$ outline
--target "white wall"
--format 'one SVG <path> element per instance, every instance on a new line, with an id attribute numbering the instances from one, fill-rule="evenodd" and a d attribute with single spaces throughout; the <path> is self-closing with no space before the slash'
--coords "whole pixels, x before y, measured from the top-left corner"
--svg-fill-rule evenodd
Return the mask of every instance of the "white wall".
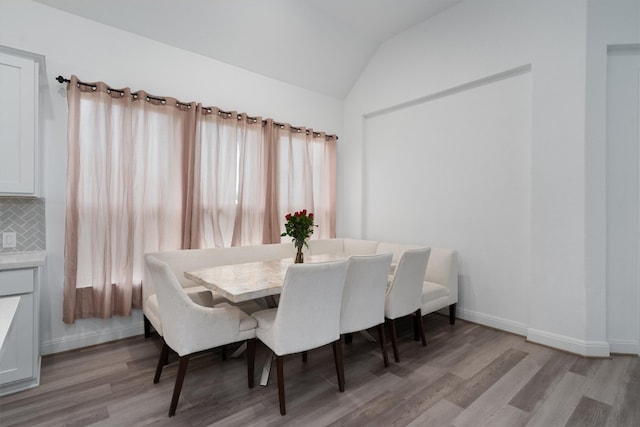
<path id="1" fill-rule="evenodd" d="M 639 314 L 638 255 L 639 175 L 638 167 L 640 136 L 640 43 L 635 50 L 610 50 L 607 74 L 607 148 L 606 152 L 607 230 L 607 333 L 613 351 L 619 352 L 640 353 L 638 344 L 640 321 Z"/>
<path id="2" fill-rule="evenodd" d="M 467 87 L 365 117 L 363 153 L 363 235 L 369 239 L 385 241 L 420 242 L 434 246 L 454 247 L 459 251 L 461 271 L 475 271 L 474 275 L 464 274 L 459 284 L 459 297 L 466 302 L 460 314 L 470 319 L 525 335 L 528 320 L 526 304 L 530 278 L 530 226 L 531 70 L 527 68 L 479 82 Z M 494 305 L 497 299 L 510 301 L 510 304 Z M 489 315 L 481 307 L 491 307 L 495 310 Z M 380 209 L 381 206 L 403 207 L 399 209 Z M 500 267 L 496 268 L 496 260 L 500 260 Z"/>
<path id="3" fill-rule="evenodd" d="M 516 250 L 507 261 L 517 261 L 524 269 L 510 279 L 521 282 L 514 285 L 508 277 L 495 277 L 506 261 L 497 256 L 482 267 L 464 260 L 482 258 L 483 245 L 492 245 L 496 253 L 508 253 L 514 246 L 504 235 L 509 232 L 509 225 L 495 231 L 502 239 L 489 241 L 481 234 L 469 234 L 463 244 L 474 251 L 460 253 L 462 289 L 459 304 L 461 316 L 507 329 L 520 325 L 530 340 L 586 355 L 607 355 L 609 351 L 603 318 L 587 331 L 590 303 L 594 303 L 594 296 L 604 292 L 604 281 L 597 282 L 593 288 L 586 287 L 587 261 L 587 210 L 586 171 L 585 134 L 587 39 L 587 2 L 583 0 L 519 0 L 511 1 L 488 0 L 463 2 L 385 43 L 372 60 L 345 101 L 345 134 L 340 149 L 338 235 L 355 235 L 371 233 L 393 235 L 394 223 L 380 224 L 375 232 L 366 227 L 370 209 L 359 195 L 367 168 L 368 134 L 364 134 L 367 116 L 374 112 L 395 108 L 522 67 L 531 67 L 531 124 L 529 160 L 530 166 L 530 212 L 519 214 Z M 425 186 L 448 186 L 447 182 L 398 182 L 396 188 L 403 188 L 414 195 L 411 205 L 382 204 L 375 207 L 391 217 L 407 210 L 438 211 L 436 216 L 460 215 L 423 197 Z M 452 225 L 430 219 L 419 224 L 424 233 L 416 237 L 417 243 L 435 244 L 426 237 L 438 234 L 439 227 Z M 518 308 L 524 301 L 510 292 L 509 286 L 522 287 L 527 308 L 518 316 L 503 307 L 512 305 Z M 405 152 L 422 151 L 420 140 L 393 141 L 397 150 Z M 440 118 L 453 132 L 465 124 L 456 113 Z M 441 150 L 451 157 L 454 148 L 445 136 L 433 150 Z M 500 203 L 482 208 L 498 217 L 504 216 L 504 205 Z M 458 244 L 452 235 L 436 244 L 455 248 Z M 604 271 L 604 260 L 588 260 L 597 263 L 595 271 Z M 521 248 L 528 235 L 532 238 L 529 250 Z M 473 206 L 468 206 L 468 221 L 473 221 Z M 502 159 L 496 159 L 492 166 L 503 169 Z M 494 298 L 469 299 L 471 293 Z M 501 189 L 504 198 L 509 196 L 508 189 Z M 364 201 L 375 189 L 368 189 Z M 469 181 L 478 178 L 468 174 Z M 529 224 L 520 222 L 529 217 Z"/>
<path id="4" fill-rule="evenodd" d="M 587 190 L 587 313 L 587 335 L 592 336 L 605 330 L 612 352 L 638 353 L 640 349 L 639 341 L 640 327 L 638 319 L 640 286 L 637 274 L 638 264 L 637 203 L 630 208 L 628 203 L 638 198 L 637 165 L 638 130 L 616 135 L 615 129 L 620 127 L 616 120 L 632 126 L 639 119 L 614 111 L 620 100 L 615 91 L 631 91 L 638 83 L 638 78 L 618 80 L 620 60 L 629 54 L 630 45 L 640 46 L 640 0 L 589 0 L 588 17 L 587 96 L 586 122 L 587 126 L 586 152 L 587 168 L 586 184 Z M 635 137 L 637 141 L 629 143 Z"/>
<path id="5" fill-rule="evenodd" d="M 342 102 L 197 55 L 59 11 L 34 2 L 22 0 L 2 0 L 0 4 L 0 44 L 44 55 L 46 59 L 48 87 L 44 89 L 49 100 L 43 108 L 49 117 L 42 131 L 44 146 L 44 193 L 46 202 L 47 268 L 42 301 L 41 350 L 46 354 L 142 333 L 141 313 L 137 310 L 131 318 L 116 317 L 110 320 L 85 319 L 68 326 L 62 322 L 62 314 L 66 153 L 66 105 L 65 88 L 53 79 L 59 75 L 67 77 L 74 73 L 83 81 L 104 81 L 116 88 L 127 86 L 161 96 L 173 96 L 183 101 L 199 101 L 206 105 L 215 105 L 227 110 L 236 110 L 342 135 Z"/>

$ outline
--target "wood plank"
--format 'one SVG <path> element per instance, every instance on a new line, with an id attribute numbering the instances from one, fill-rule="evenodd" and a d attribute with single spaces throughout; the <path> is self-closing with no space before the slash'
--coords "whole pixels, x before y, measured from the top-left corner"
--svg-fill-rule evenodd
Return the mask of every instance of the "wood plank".
<path id="1" fill-rule="evenodd" d="M 406 425 L 412 427 L 439 426 L 449 425 L 450 422 L 463 411 L 463 409 L 445 399 L 439 401 L 434 405 L 419 416 Z M 394 424 L 393 426 L 400 425 L 402 424 Z"/>
<path id="2" fill-rule="evenodd" d="M 394 420 L 393 425 L 405 425 L 413 423 L 416 420 L 421 418 L 421 415 L 425 413 L 442 401 L 445 396 L 449 395 L 461 385 L 465 380 L 448 372 L 435 381 L 412 393 L 406 400 L 406 409 Z M 459 409 L 455 412 L 463 411 L 457 405 L 453 405 Z M 449 404 L 444 408 L 450 408 Z M 433 414 L 427 417 L 433 417 Z"/>
<path id="3" fill-rule="evenodd" d="M 382 390 L 392 390 L 402 379 L 391 373 L 388 373 L 379 377 L 372 387 L 371 378 L 364 379 L 357 384 L 347 385 L 344 393 L 338 394 L 336 399 L 333 404 L 326 405 L 321 402 L 310 410 L 305 407 L 301 408 L 301 413 L 291 418 L 296 421 L 292 424 L 307 425 L 317 425 L 326 426 L 336 422 L 340 419 L 351 419 L 351 414 L 361 411 L 362 407 L 372 400 L 379 396 Z"/>
<path id="4" fill-rule="evenodd" d="M 553 388 L 576 361 L 576 356 L 563 353 L 557 353 L 547 361 L 531 379 L 513 398 L 509 404 L 526 412 L 532 412 L 548 392 Z"/>
<path id="5" fill-rule="evenodd" d="M 603 426 L 608 417 L 611 410 L 611 406 L 607 404 L 590 398 L 586 396 L 582 398 L 564 427 L 596 427 Z"/>
<path id="6" fill-rule="evenodd" d="M 93 426 L 102 421 L 105 421 L 109 419 L 109 414 L 106 407 L 100 407 L 96 408 L 92 407 L 88 407 L 88 408 L 73 412 L 72 414 L 67 413 L 59 414 L 55 416 L 46 417 L 41 423 L 36 423 L 35 420 L 30 420 L 29 424 L 33 427 L 40 426 L 64 425 L 66 427 L 71 427 L 75 426 L 79 427 L 84 426 Z"/>
<path id="7" fill-rule="evenodd" d="M 631 359 L 627 372 L 625 385 L 621 386 L 614 402 L 613 408 L 606 425 L 621 427 L 637 427 L 640 423 L 640 358 L 635 357 Z"/>
<path id="8" fill-rule="evenodd" d="M 266 411 L 270 411 L 274 408 L 266 408 L 263 404 L 255 405 L 240 410 L 209 425 L 212 427 L 243 427 L 250 424 L 263 417 Z"/>
<path id="9" fill-rule="evenodd" d="M 603 359 L 590 358 L 582 357 L 578 357 L 574 364 L 570 369 L 570 371 L 583 376 L 588 377 L 593 377 L 598 370 L 601 364 Z"/>
<path id="10" fill-rule="evenodd" d="M 331 426 L 356 427 L 364 425 L 391 425 L 390 418 L 397 418 L 396 413 L 404 411 L 406 407 L 406 403 L 402 397 L 396 394 L 389 392 L 383 392 L 376 397 L 365 404 L 360 406 L 357 411 L 353 411 L 347 416 L 340 418 L 328 426 Z"/>
<path id="11" fill-rule="evenodd" d="M 537 408 L 527 424 L 527 427 L 536 427 L 563 426 L 569 418 L 582 397 L 586 386 L 586 377 L 568 371 L 561 379 L 555 387 L 552 392 L 547 395 L 545 399 Z"/>
<path id="12" fill-rule="evenodd" d="M 612 358 L 602 360 L 599 368 L 594 376 L 588 380 L 588 388 L 585 393 L 586 397 L 611 405 L 614 403 L 620 385 L 625 383 L 627 369 L 632 359 L 628 357 Z"/>
<path id="13" fill-rule="evenodd" d="M 525 426 L 530 418 L 530 414 L 523 411 L 510 405 L 506 405 L 496 411 L 492 416 L 487 418 L 486 421 L 478 425 L 484 427 L 505 427 L 503 426 L 514 427 Z"/>
<path id="14" fill-rule="evenodd" d="M 515 345 L 514 348 L 521 351 L 528 353 L 528 358 L 530 361 L 534 361 L 540 366 L 542 366 L 558 351 L 551 348 L 533 343 L 525 340 Z"/>
<path id="15" fill-rule="evenodd" d="M 92 405 L 102 401 L 108 397 L 110 393 L 110 389 L 108 384 L 104 384 L 93 388 L 84 390 L 82 393 L 75 393 L 73 399 L 69 399 L 67 394 L 62 392 L 57 396 L 48 400 L 34 402 L 29 405 L 29 410 L 25 411 L 23 406 L 15 406 L 8 408 L 2 405 L 1 418 L 2 424 L 10 425 L 15 424 L 33 425 L 60 417 L 72 416 L 75 411 L 83 411 L 84 407 Z M 101 407 L 102 403 L 98 403 Z"/>
<path id="16" fill-rule="evenodd" d="M 524 339 L 516 335 L 501 333 L 496 333 L 492 338 L 485 341 L 468 353 L 469 357 L 458 363 L 450 369 L 451 373 L 457 376 L 465 379 L 469 379 L 490 364 L 495 358 L 496 353 L 500 354 L 506 351 L 522 341 Z"/>
<path id="17" fill-rule="evenodd" d="M 529 360 L 525 357 L 516 364 L 513 368 L 508 370 L 494 383 L 465 409 L 459 416 L 454 419 L 452 425 L 459 427 L 468 426 L 472 427 L 495 424 L 497 415 L 501 413 L 510 418 L 514 416 L 519 420 L 521 426 L 526 423 L 526 418 L 516 411 L 504 409 L 516 393 L 538 372 L 540 368 L 534 360 Z"/>
<path id="18" fill-rule="evenodd" d="M 509 349 L 501 354 L 493 360 L 490 364 L 460 386 L 446 397 L 447 400 L 461 407 L 466 408 L 525 357 L 527 354 L 518 350 Z"/>

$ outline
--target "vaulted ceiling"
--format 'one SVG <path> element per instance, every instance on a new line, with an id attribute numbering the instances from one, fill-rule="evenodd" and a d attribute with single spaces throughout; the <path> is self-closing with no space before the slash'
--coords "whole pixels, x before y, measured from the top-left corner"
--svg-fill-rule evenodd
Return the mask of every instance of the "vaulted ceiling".
<path id="1" fill-rule="evenodd" d="M 316 92 L 340 99 L 344 98 L 380 44 L 401 32 L 456 4 L 462 0 L 35 0 L 46 5 L 233 65 Z"/>

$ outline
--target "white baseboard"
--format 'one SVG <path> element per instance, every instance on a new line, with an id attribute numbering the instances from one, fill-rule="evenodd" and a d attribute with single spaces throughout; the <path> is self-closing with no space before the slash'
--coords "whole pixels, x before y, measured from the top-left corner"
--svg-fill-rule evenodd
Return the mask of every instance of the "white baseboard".
<path id="1" fill-rule="evenodd" d="M 629 341 L 611 340 L 610 342 L 609 340 L 610 350 L 611 353 L 632 354 L 640 355 L 640 343 L 637 341 Z"/>
<path id="2" fill-rule="evenodd" d="M 519 335 L 526 336 L 527 340 L 580 355 L 594 357 L 608 357 L 610 352 L 628 354 L 640 354 L 640 343 L 636 341 L 613 341 L 609 343 L 604 341 L 586 341 L 530 328 L 522 323 L 457 307 L 456 313 L 458 318 Z M 143 324 L 138 324 L 100 332 L 93 332 L 71 336 L 66 336 L 60 339 L 42 342 L 40 348 L 41 354 L 46 355 L 103 343 L 129 337 L 143 334 Z M 448 309 L 441 312 L 448 315 Z"/>
<path id="3" fill-rule="evenodd" d="M 98 331 L 69 336 L 58 339 L 42 342 L 40 346 L 41 355 L 45 355 L 90 346 L 120 339 L 143 334 L 143 324 L 139 324 L 126 326 L 105 331 Z"/>
<path id="4" fill-rule="evenodd" d="M 497 329 L 523 336 L 527 336 L 527 325 L 522 323 L 494 316 L 465 309 L 458 306 L 456 312 L 456 317 L 461 319 L 491 327 Z"/>
<path id="5" fill-rule="evenodd" d="M 528 328 L 526 335 L 529 341 L 555 348 L 576 354 L 589 357 L 610 357 L 610 346 L 608 342 L 604 341 L 591 341 L 581 340 L 557 334 L 530 328 Z"/>
<path id="6" fill-rule="evenodd" d="M 526 324 L 458 307 L 457 312 L 457 317 L 461 319 L 480 324 L 515 334 L 525 336 L 529 341 L 588 357 L 608 357 L 611 351 L 615 352 L 633 354 L 639 354 L 640 348 L 638 342 L 612 342 L 611 344 L 605 341 L 589 341 L 581 340 L 549 332 L 529 328 Z"/>

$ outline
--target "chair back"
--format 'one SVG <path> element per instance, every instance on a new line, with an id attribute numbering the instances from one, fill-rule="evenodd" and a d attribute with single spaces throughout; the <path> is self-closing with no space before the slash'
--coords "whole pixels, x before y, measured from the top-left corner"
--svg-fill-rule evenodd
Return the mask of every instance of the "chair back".
<path id="1" fill-rule="evenodd" d="M 342 334 L 357 332 L 384 323 L 384 313 L 385 297 L 392 257 L 392 252 L 376 255 L 355 255 L 348 258 L 347 270 L 343 294 L 340 321 Z"/>
<path id="2" fill-rule="evenodd" d="M 194 303 L 189 298 L 183 290 L 175 274 L 171 269 L 168 264 L 151 255 L 145 255 L 145 262 L 154 283 L 156 283 L 156 290 L 161 318 L 164 324 L 165 319 L 175 321 L 180 318 L 180 313 L 189 309 Z"/>
<path id="3" fill-rule="evenodd" d="M 214 307 L 206 307 L 198 305 L 187 296 L 180 284 L 175 274 L 168 264 L 151 255 L 145 255 L 145 262 L 154 283 L 158 300 L 158 307 L 163 329 L 163 337 L 166 343 L 181 356 L 199 351 L 242 340 L 245 335 L 255 336 L 255 321 L 235 307 L 227 305 Z"/>
<path id="4" fill-rule="evenodd" d="M 408 315 L 418 310 L 421 306 L 422 291 L 425 273 L 431 249 L 427 248 L 407 249 L 401 255 L 391 283 L 386 295 L 385 308 L 385 317 L 392 319 Z"/>
<path id="5" fill-rule="evenodd" d="M 287 269 L 284 280 L 276 316 L 274 320 L 273 328 L 275 341 L 273 351 L 278 355 L 295 353 L 323 346 L 339 339 L 340 335 L 340 312 L 342 295 L 346 272 L 347 260 L 320 263 L 294 264 Z"/>

